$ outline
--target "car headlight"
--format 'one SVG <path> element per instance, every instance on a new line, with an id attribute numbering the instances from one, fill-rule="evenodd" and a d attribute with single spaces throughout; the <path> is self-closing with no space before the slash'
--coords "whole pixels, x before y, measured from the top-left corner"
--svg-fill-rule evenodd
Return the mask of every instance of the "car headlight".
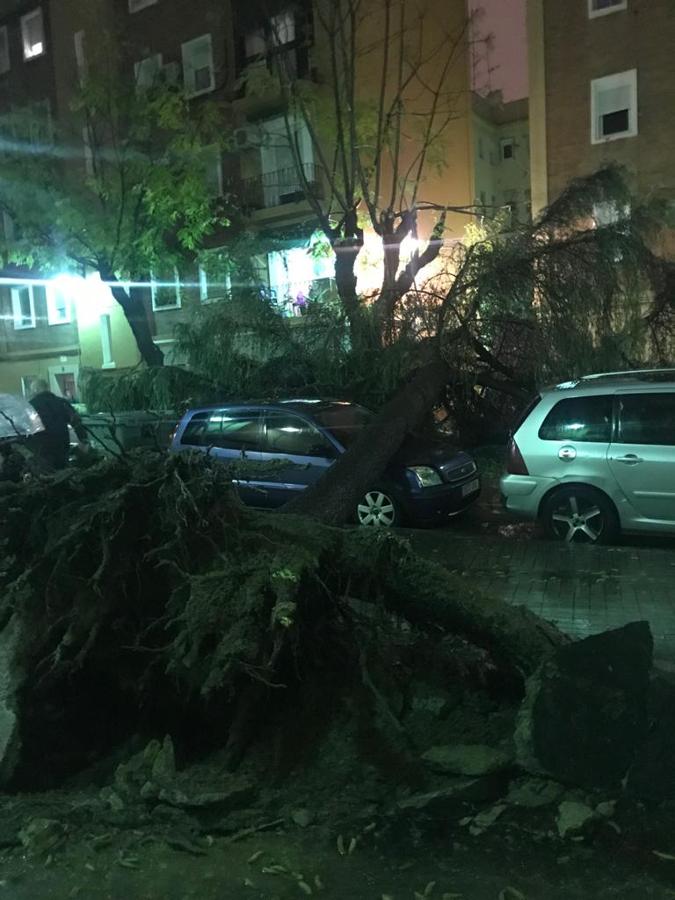
<path id="1" fill-rule="evenodd" d="M 423 466 L 422 466 L 408 468 L 408 472 L 412 473 L 415 477 L 420 487 L 427 487 L 439 485 L 443 483 L 440 475 L 434 468 Z"/>

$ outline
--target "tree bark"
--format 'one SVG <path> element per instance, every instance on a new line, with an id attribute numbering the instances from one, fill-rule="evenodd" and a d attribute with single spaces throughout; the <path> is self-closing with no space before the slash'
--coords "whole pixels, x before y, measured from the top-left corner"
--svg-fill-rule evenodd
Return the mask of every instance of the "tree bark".
<path id="1" fill-rule="evenodd" d="M 284 511 L 312 516 L 325 523 L 338 524 L 348 521 L 352 516 L 361 497 L 381 476 L 393 454 L 398 450 L 407 434 L 418 427 L 437 401 L 450 375 L 449 366 L 439 358 L 422 367 L 408 384 L 384 407 L 372 425 L 368 426 L 354 443 L 315 485 L 285 507 Z"/>
<path id="2" fill-rule="evenodd" d="M 101 269 L 100 274 L 103 281 L 109 285 L 112 295 L 122 308 L 126 319 L 130 327 L 142 360 L 149 366 L 162 366 L 164 362 L 164 355 L 160 348 L 154 343 L 146 310 L 142 300 L 136 295 L 122 287 L 113 273 Z"/>

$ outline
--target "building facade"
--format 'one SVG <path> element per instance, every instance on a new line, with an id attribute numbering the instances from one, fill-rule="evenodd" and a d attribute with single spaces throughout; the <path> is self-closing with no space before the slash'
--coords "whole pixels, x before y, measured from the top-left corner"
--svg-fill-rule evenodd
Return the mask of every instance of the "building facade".
<path id="1" fill-rule="evenodd" d="M 80 167 L 84 176 L 90 163 L 84 126 L 72 104 L 81 80 L 108 45 L 113 45 L 127 75 L 141 89 L 158 77 L 183 89 L 193 104 L 204 98 L 219 104 L 232 149 L 215 154 L 207 176 L 215 194 L 232 193 L 241 205 L 245 230 L 268 238 L 275 246 L 252 259 L 258 285 L 290 313 L 295 295 L 331 284 L 332 264 L 324 254 L 306 252 L 317 237 L 317 221 L 305 195 L 287 139 L 286 98 L 275 72 L 281 64 L 286 75 L 321 93 L 331 81 L 330 49 L 318 24 L 317 7 L 326 0 L 270 0 L 250 4 L 225 0 L 35 0 L 0 0 L 0 111 L 26 105 L 36 110 L 35 142 L 50 145 L 44 131 L 55 121 L 69 136 L 65 165 Z M 523 105 L 476 101 L 471 94 L 466 0 L 425 0 L 427 20 L 419 45 L 424 60 L 424 80 L 444 77 L 443 108 L 449 107 L 441 143 L 422 185 L 423 199 L 462 208 L 482 203 L 511 207 L 518 219 L 528 214 L 523 175 L 527 167 L 527 119 Z M 33 377 L 49 377 L 54 389 L 74 397 L 81 369 L 124 370 L 139 363 L 139 354 L 121 309 L 98 279 L 40 278 L 40 273 L 8 270 L 0 282 L 0 391 L 24 392 Z M 175 327 L 202 304 L 227 296 L 228 279 L 211 280 L 208 270 L 189 266 L 186 270 L 147 274 L 147 285 L 138 287 L 154 337 L 169 362 L 181 362 L 173 352 Z M 360 33 L 359 100 L 365 109 L 376 100 L 380 75 L 375 51 L 382 39 L 382 0 L 368 0 L 366 21 Z M 417 116 L 424 113 L 420 87 L 407 85 L 412 118 L 401 148 L 401 167 L 413 171 L 419 151 Z M 305 125 L 298 121 L 293 136 L 306 182 L 322 191 L 319 161 Z M 458 36 L 451 58 L 431 44 L 444 34 Z M 468 217 L 452 214 L 449 219 L 450 235 L 460 238 Z M 397 0 L 396 12 L 415 26 L 412 5 Z M 421 223 L 420 238 L 430 231 L 432 216 Z"/>
<path id="2" fill-rule="evenodd" d="M 475 189 L 474 194 L 476 204 L 486 211 L 486 215 L 491 216 L 508 211 L 513 223 L 526 223 L 530 218 L 530 151 L 528 102 L 526 98 L 504 103 L 500 91 L 484 96 L 473 94 L 472 115 Z"/>
<path id="3" fill-rule="evenodd" d="M 528 36 L 529 44 L 532 198 L 535 213 L 557 197 L 571 179 L 586 175 L 609 163 L 624 165 L 633 176 L 638 190 L 648 196 L 675 197 L 675 169 L 672 164 L 672 148 L 675 141 L 675 69 L 672 49 L 675 44 L 675 7 L 670 0 L 528 0 Z"/>

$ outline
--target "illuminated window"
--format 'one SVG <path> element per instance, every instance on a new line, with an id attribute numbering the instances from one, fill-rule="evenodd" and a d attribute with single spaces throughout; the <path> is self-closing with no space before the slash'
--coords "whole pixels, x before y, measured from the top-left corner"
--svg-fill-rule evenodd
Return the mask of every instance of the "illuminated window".
<path id="1" fill-rule="evenodd" d="M 593 80 L 591 84 L 591 143 L 596 143 L 636 136 L 638 131 L 637 69 L 627 71 Z"/>
<path id="2" fill-rule="evenodd" d="M 627 9 L 627 0 L 588 0 L 588 10 L 590 19 Z"/>
<path id="3" fill-rule="evenodd" d="M 21 17 L 21 30 L 24 60 L 28 60 L 42 55 L 45 51 L 45 45 L 44 26 L 42 9 L 38 8 Z"/>
<path id="4" fill-rule="evenodd" d="M 64 285 L 52 283 L 48 285 L 46 289 L 47 317 L 50 325 L 68 324 L 71 320 L 71 298 L 66 292 Z"/>
<path id="5" fill-rule="evenodd" d="M 11 292 L 14 329 L 19 330 L 35 328 L 36 324 L 34 293 L 32 284 L 11 288 Z"/>

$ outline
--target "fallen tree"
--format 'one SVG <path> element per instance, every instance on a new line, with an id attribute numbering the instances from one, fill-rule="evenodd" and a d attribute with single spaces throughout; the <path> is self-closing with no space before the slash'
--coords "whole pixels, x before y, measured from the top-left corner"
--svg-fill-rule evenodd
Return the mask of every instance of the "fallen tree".
<path id="1" fill-rule="evenodd" d="M 395 669 L 403 658 L 413 672 L 448 635 L 459 642 L 457 653 L 447 653 L 447 678 L 459 677 L 463 652 L 475 661 L 468 667 L 488 670 L 518 698 L 526 679 L 550 650 L 565 642 L 562 634 L 530 613 L 487 598 L 441 568 L 417 558 L 403 540 L 384 533 L 333 529 L 300 517 L 267 515 L 240 506 L 230 482 L 234 472 L 210 459 L 134 454 L 25 484 L 3 483 L 0 522 L 1 572 L 0 635 L 13 634 L 11 653 L 2 663 L 12 676 L 3 701 L 14 717 L 15 739 L 6 739 L 5 778 L 13 768 L 19 780 L 37 766 L 49 741 L 55 778 L 134 731 L 181 731 L 181 722 L 201 722 L 199 731 L 226 747 L 229 767 L 236 767 L 249 746 L 273 720 L 290 736 L 306 729 L 306 718 L 321 707 L 323 716 L 337 715 L 346 700 L 368 711 L 362 717 L 389 753 L 405 757 L 407 743 L 397 724 Z"/>

